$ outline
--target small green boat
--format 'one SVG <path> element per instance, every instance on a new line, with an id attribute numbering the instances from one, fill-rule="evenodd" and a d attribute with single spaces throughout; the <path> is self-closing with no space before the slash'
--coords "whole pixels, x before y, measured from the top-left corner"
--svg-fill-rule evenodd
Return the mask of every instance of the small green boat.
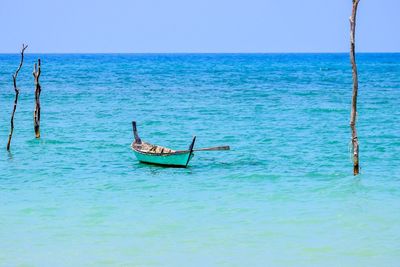
<path id="1" fill-rule="evenodd" d="M 135 121 L 132 122 L 134 138 L 135 138 L 131 146 L 137 158 L 141 162 L 151 164 L 167 166 L 174 167 L 187 167 L 190 161 L 194 156 L 193 151 L 207 151 L 226 150 L 230 150 L 229 146 L 212 147 L 210 148 L 194 149 L 195 139 L 196 141 L 196 136 L 194 136 L 188 150 L 174 150 L 164 147 L 148 143 L 141 140 L 139 136 L 137 130 L 136 123 Z"/>

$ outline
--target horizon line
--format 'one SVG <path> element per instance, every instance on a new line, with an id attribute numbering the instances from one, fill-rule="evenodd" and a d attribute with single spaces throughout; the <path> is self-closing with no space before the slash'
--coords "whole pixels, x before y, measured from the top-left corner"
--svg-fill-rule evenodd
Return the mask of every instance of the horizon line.
<path id="1" fill-rule="evenodd" d="M 347 54 L 351 51 L 339 51 L 337 52 L 26 52 L 23 54 L 128 54 L 139 55 L 150 54 L 148 55 L 155 54 L 212 54 Z M 360 52 L 356 52 L 356 54 L 395 54 L 400 53 L 400 51 L 362 51 Z M 0 52 L 0 54 L 18 54 L 21 52 Z"/>

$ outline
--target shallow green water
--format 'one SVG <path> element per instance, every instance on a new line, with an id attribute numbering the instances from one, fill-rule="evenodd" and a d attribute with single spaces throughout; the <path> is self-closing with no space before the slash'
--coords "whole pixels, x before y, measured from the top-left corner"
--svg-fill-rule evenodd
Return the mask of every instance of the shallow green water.
<path id="1" fill-rule="evenodd" d="M 42 55 L 42 138 L 35 141 L 33 129 L 33 78 L 30 72 L 36 55 L 28 54 L 19 78 L 21 96 L 15 119 L 15 130 L 10 154 L 5 150 L 13 99 L 11 75 L 20 61 L 18 55 L 0 55 L 0 142 L 4 147 L 0 152 L 0 266 L 397 266 L 400 259 L 400 108 L 400 54 L 363 54 L 358 57 L 360 80 L 358 129 L 360 141 L 361 176 L 353 177 L 348 150 L 350 132 L 348 124 L 352 82 L 348 56 L 344 54 L 190 55 Z M 132 139 L 131 120 L 137 120 L 142 139 L 177 149 L 187 149 L 193 135 L 197 135 L 197 147 L 229 145 L 233 148 L 228 152 L 197 153 L 187 169 L 162 168 L 138 163 L 129 147 Z"/>

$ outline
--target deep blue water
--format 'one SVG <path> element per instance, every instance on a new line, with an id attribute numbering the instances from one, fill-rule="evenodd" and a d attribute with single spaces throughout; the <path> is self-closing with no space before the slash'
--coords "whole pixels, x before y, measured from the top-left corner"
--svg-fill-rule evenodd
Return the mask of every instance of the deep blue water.
<path id="1" fill-rule="evenodd" d="M 27 55 L 18 80 L 21 93 L 15 118 L 15 128 L 10 154 L 5 150 L 14 95 L 11 76 L 19 63 L 19 55 L 0 55 L 0 266 L 398 266 L 400 258 L 400 54 L 361 54 L 357 56 L 360 80 L 358 122 L 360 149 L 361 175 L 354 177 L 348 147 L 350 139 L 349 119 L 352 86 L 350 62 L 347 54 L 63 54 Z M 178 149 L 186 149 L 193 135 L 197 135 L 197 147 L 230 145 L 233 150 L 226 152 L 197 153 L 187 169 L 162 168 L 138 163 L 130 149 L 132 120 L 137 120 L 140 134 L 144 140 Z M 41 140 L 35 140 L 33 129 L 34 89 L 32 71 L 34 61 L 39 55 L 42 60 L 42 101 Z"/>

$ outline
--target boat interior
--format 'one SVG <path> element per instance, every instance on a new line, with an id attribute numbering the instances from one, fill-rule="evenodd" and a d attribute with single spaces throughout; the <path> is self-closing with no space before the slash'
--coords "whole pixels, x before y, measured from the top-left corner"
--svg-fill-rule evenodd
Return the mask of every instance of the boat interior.
<path id="1" fill-rule="evenodd" d="M 167 154 L 176 152 L 177 151 L 164 147 L 147 143 L 142 141 L 140 144 L 136 143 L 133 143 L 132 146 L 135 149 L 145 153 L 160 154 Z"/>

